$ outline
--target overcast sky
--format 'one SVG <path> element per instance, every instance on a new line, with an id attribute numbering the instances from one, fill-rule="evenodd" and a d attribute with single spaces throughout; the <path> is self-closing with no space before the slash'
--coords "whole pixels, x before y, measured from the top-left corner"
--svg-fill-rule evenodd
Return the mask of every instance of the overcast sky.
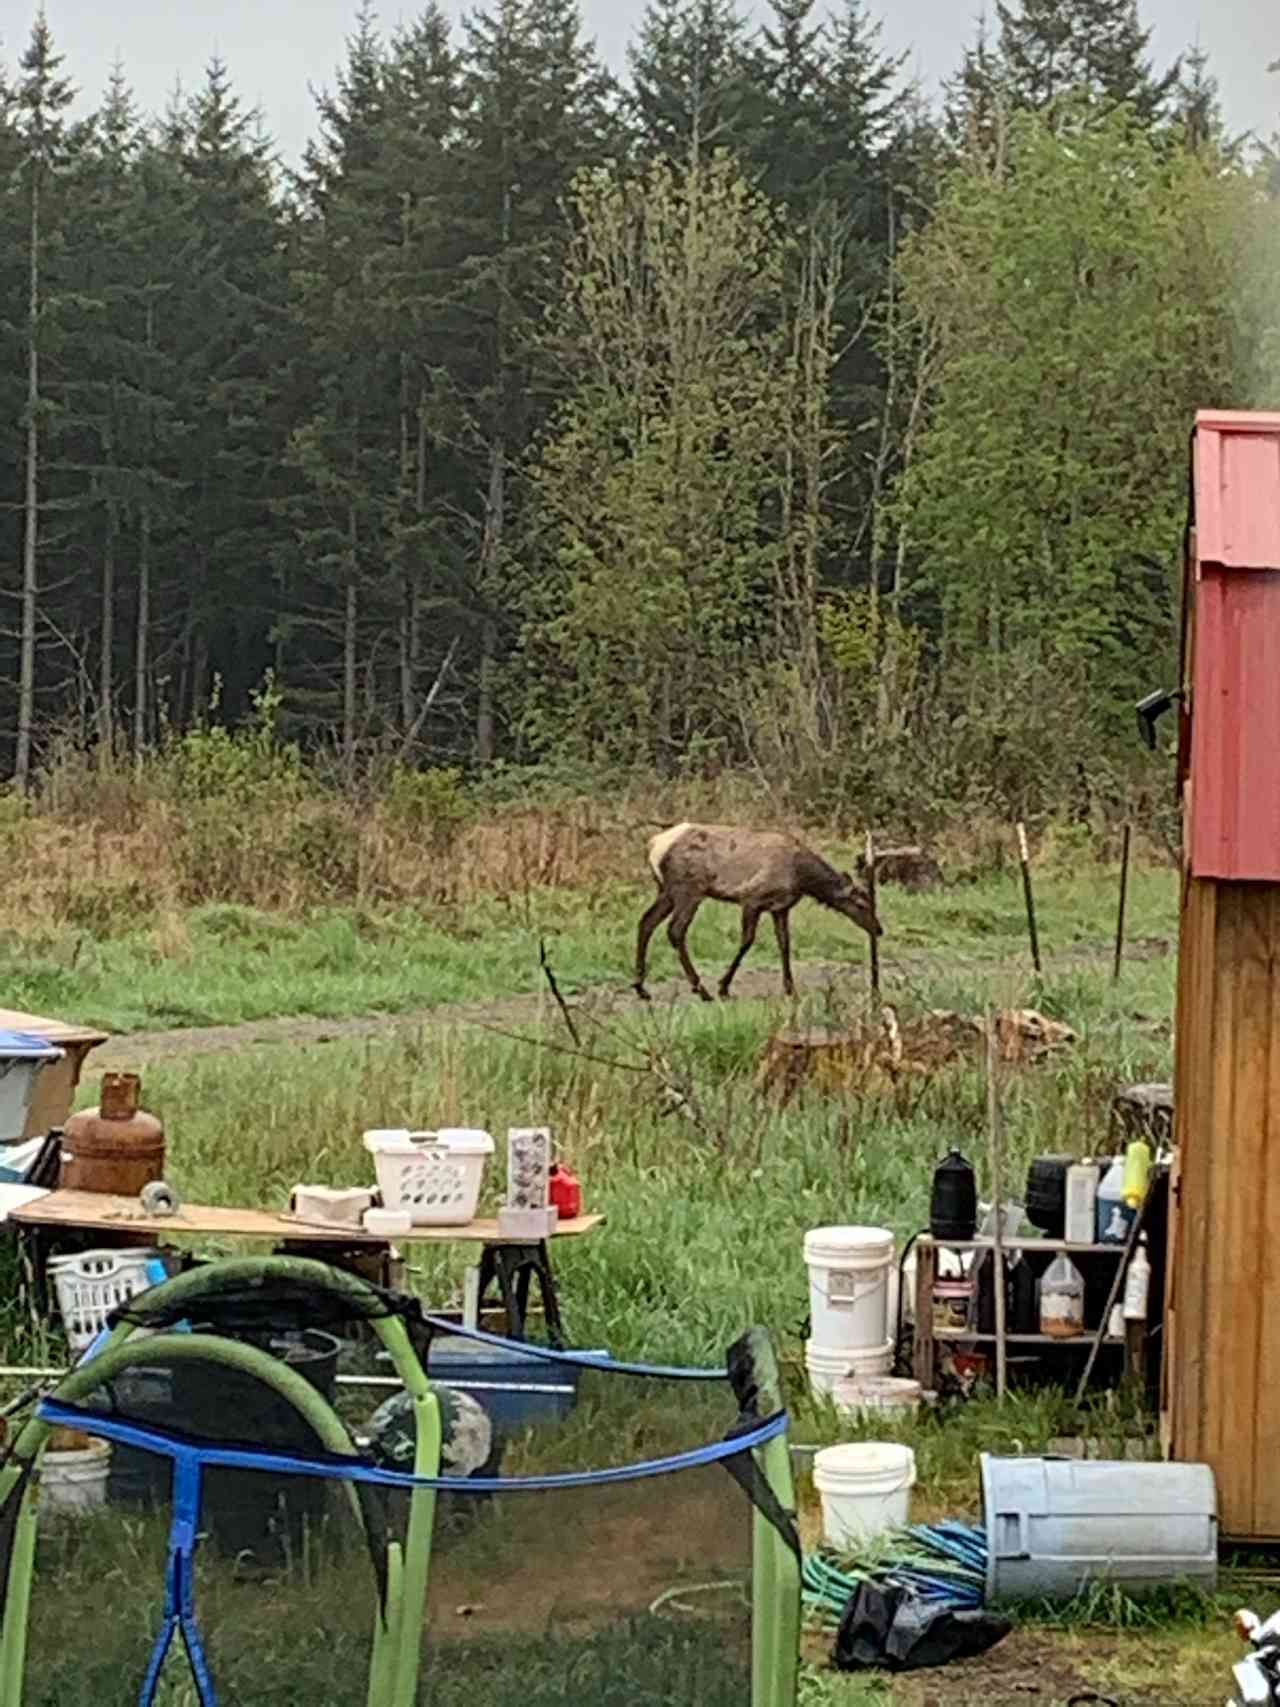
<path id="1" fill-rule="evenodd" d="M 239 94 L 260 108 L 284 155 L 295 156 L 312 127 L 313 107 L 308 87 L 330 83 L 355 11 L 355 0 L 217 0 L 208 5 L 155 0 L 46 0 L 46 11 L 69 70 L 87 95 L 96 98 L 113 62 L 119 57 L 144 107 L 160 110 L 178 78 L 188 88 L 199 81 L 206 59 L 215 51 L 227 61 Z M 1229 126 L 1271 134 L 1280 119 L 1280 75 L 1267 75 L 1266 65 L 1280 56 L 1280 9 L 1274 0 L 1144 0 L 1143 14 L 1155 29 L 1154 46 L 1165 61 L 1196 39 L 1208 50 L 1222 87 Z M 928 87 L 950 74 L 972 32 L 982 0 L 869 0 L 872 16 L 885 15 L 884 42 L 892 50 L 910 52 L 910 70 Z M 605 57 L 621 70 L 628 36 L 643 12 L 645 0 L 582 0 L 583 14 Z M 36 12 L 36 0 L 8 0 L 0 10 L 0 53 L 11 64 Z M 388 0 L 377 11 L 387 26 L 414 15 L 416 7 Z M 445 0 L 454 15 L 471 8 L 462 0 Z"/>

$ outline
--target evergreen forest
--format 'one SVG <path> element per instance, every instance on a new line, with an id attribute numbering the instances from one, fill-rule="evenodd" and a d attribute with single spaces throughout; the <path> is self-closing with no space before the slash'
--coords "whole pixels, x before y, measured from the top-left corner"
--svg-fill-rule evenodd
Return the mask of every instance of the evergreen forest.
<path id="1" fill-rule="evenodd" d="M 786 810 L 927 820 L 956 811 L 1109 813 L 1131 799 L 1138 754 L 1132 704 L 1175 673 L 1189 434 L 1197 407 L 1280 407 L 1280 163 L 1274 139 L 1235 133 L 1203 51 L 1159 64 L 1136 0 L 999 0 L 938 98 L 915 89 L 863 0 L 772 0 L 762 24 L 726 0 L 649 0 L 621 69 L 602 63 L 571 0 L 484 0 L 457 25 L 431 0 L 413 23 L 393 28 L 358 12 L 300 160 L 286 163 L 224 62 L 159 115 L 141 112 L 122 64 L 101 91 L 73 88 L 50 20 L 0 50 L 0 767 L 16 792 L 31 792 L 67 754 L 116 766 L 219 729 L 283 744 L 347 789 L 392 771 L 571 781 L 749 775 Z"/>

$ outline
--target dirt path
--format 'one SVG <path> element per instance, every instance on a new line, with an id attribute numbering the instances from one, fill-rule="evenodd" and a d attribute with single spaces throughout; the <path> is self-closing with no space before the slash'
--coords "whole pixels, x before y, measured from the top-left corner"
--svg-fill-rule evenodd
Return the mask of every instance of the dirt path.
<path id="1" fill-rule="evenodd" d="M 236 1051 L 271 1045 L 318 1045 L 419 1031 L 426 1025 L 478 1024 L 519 1030 L 535 1023 L 549 1004 L 544 992 L 495 1000 L 448 1004 L 396 1014 L 375 1014 L 342 1018 L 280 1017 L 228 1025 L 147 1031 L 114 1037 L 92 1054 L 94 1067 L 138 1067 L 179 1056 Z M 819 992 L 863 976 L 861 965 L 844 962 L 812 962 L 795 967 L 796 984 L 801 992 Z M 742 970 L 734 984 L 734 1000 L 781 1000 L 779 975 L 775 967 Z M 572 1005 L 605 1008 L 615 1004 L 635 1007 L 629 985 L 591 986 L 568 997 Z M 896 983 L 939 972 L 938 955 L 903 955 L 885 967 L 885 978 Z M 1053 956 L 1053 967 L 1104 965 L 1112 951 L 1104 945 L 1089 944 Z M 654 1007 L 690 998 L 683 980 L 653 981 L 650 986 Z M 1137 940 L 1125 950 L 1129 960 L 1158 958 L 1169 953 L 1171 945 L 1161 938 Z M 1009 973 L 1009 955 L 965 963 L 976 980 Z"/>

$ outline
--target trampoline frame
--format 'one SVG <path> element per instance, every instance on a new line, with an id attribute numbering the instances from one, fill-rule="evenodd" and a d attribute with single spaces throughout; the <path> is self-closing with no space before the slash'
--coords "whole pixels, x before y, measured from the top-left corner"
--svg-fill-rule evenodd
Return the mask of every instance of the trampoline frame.
<path id="1" fill-rule="evenodd" d="M 439 1405 L 402 1318 L 382 1309 L 380 1295 L 363 1278 L 307 1258 L 269 1256 L 227 1259 L 199 1266 L 146 1292 L 147 1304 L 195 1316 L 203 1299 L 231 1288 L 269 1288 L 274 1281 L 316 1289 L 349 1301 L 353 1316 L 371 1322 L 414 1406 L 415 1428 L 414 1478 L 439 1480 L 443 1431 Z M 103 1383 L 139 1366 L 169 1367 L 186 1362 L 210 1363 L 256 1378 L 295 1409 L 330 1455 L 359 1458 L 349 1433 L 330 1403 L 293 1368 L 256 1347 L 212 1333 L 152 1332 L 137 1344 L 135 1324 L 121 1320 L 90 1347 L 78 1363 L 45 1398 L 72 1407 Z M 435 1520 L 436 1487 L 411 1486 L 404 1544 L 388 1539 L 385 1549 L 385 1598 L 374 1633 L 366 1700 L 369 1707 L 416 1707 Z M 751 1707 L 795 1707 L 801 1600 L 801 1565 L 774 1523 L 756 1506 L 753 1510 L 752 1678 Z M 16 1494 L 19 1500 L 0 1627 L 0 1707 L 22 1707 L 36 1542 L 38 1466 L 55 1423 L 38 1408 L 20 1431 L 0 1472 L 0 1507 Z M 164 1626 L 156 1641 L 140 1700 L 144 1705 L 175 1634 L 182 1636 L 202 1703 L 213 1703 L 190 1598 L 199 1498 L 199 1471 L 175 1447 L 171 1547 Z M 752 1450 L 757 1467 L 783 1512 L 793 1517 L 796 1504 L 786 1432 L 780 1432 Z M 781 1386 L 772 1346 L 762 1329 L 749 1335 L 758 1402 L 773 1416 L 782 1412 Z M 345 1489 L 363 1526 L 363 1513 L 352 1481 Z"/>

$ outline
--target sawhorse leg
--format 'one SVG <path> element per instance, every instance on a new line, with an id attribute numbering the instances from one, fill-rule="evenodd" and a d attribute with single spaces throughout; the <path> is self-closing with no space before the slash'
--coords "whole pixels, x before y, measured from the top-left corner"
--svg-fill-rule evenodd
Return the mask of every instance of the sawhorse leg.
<path id="1" fill-rule="evenodd" d="M 529 1299 L 532 1280 L 537 1277 L 543 1306 L 549 1344 L 555 1349 L 564 1349 L 565 1343 L 556 1290 L 546 1241 L 528 1245 L 487 1244 L 483 1247 L 479 1269 L 479 1308 L 483 1309 L 491 1287 L 496 1283 L 499 1301 L 505 1312 L 508 1337 L 514 1340 L 525 1340 Z"/>

